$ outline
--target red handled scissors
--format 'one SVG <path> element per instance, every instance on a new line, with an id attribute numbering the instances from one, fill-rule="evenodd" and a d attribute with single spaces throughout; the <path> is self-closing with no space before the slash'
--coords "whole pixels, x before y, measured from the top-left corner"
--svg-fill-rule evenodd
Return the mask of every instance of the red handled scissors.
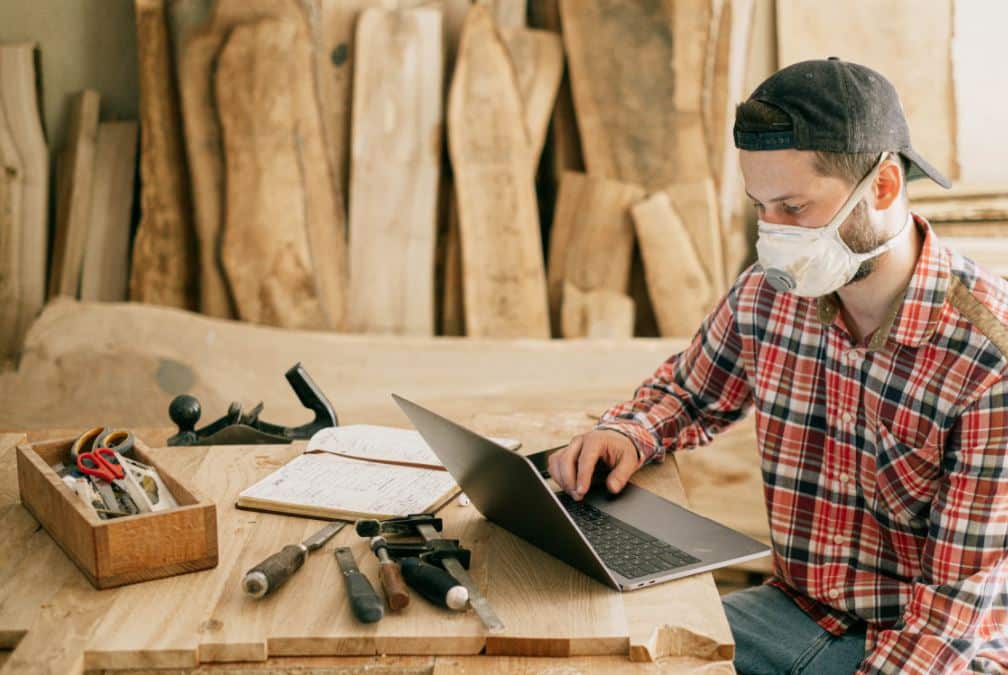
<path id="1" fill-rule="evenodd" d="M 125 472 L 114 451 L 108 448 L 98 448 L 90 452 L 79 453 L 77 459 L 77 466 L 85 474 L 102 479 L 110 483 L 124 480 Z M 119 485 L 124 488 L 124 483 Z"/>

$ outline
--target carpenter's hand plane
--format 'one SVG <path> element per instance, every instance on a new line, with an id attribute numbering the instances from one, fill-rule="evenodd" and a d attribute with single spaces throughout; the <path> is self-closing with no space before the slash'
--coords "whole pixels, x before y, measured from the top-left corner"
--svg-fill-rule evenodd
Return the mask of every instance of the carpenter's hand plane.
<path id="1" fill-rule="evenodd" d="M 259 415 L 263 409 L 263 402 L 259 403 L 245 414 L 239 402 L 231 402 L 227 415 L 200 429 L 194 429 L 201 415 L 201 406 L 199 400 L 193 396 L 184 394 L 175 397 L 169 407 L 169 415 L 178 427 L 178 433 L 167 440 L 169 446 L 197 445 L 264 444 L 285 444 L 295 440 L 305 440 L 321 429 L 338 425 L 338 420 L 332 406 L 302 366 L 298 362 L 284 374 L 301 403 L 315 414 L 315 420 L 297 427 L 285 427 L 260 420 Z"/>

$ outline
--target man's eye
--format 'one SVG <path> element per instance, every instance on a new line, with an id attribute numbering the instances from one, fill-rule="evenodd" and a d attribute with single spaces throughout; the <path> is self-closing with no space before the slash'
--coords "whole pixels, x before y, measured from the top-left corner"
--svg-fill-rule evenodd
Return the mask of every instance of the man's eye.
<path id="1" fill-rule="evenodd" d="M 806 204 L 796 205 L 791 205 L 784 203 L 783 207 L 786 212 L 792 214 L 796 214 L 802 212 L 806 208 Z"/>

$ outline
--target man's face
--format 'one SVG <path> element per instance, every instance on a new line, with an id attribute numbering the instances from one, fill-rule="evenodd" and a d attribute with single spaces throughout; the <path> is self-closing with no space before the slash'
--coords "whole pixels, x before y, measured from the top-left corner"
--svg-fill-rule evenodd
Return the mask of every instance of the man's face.
<path id="1" fill-rule="evenodd" d="M 775 151 L 740 151 L 740 161 L 747 194 L 754 203 L 759 218 L 769 223 L 810 228 L 821 228 L 833 218 L 855 188 L 840 177 L 822 175 L 816 171 L 813 152 L 788 149 Z M 854 253 L 868 252 L 885 242 L 885 238 L 877 233 L 866 204 L 862 199 L 838 230 L 841 237 Z M 875 268 L 878 257 L 863 262 L 849 284 L 866 278 Z"/>

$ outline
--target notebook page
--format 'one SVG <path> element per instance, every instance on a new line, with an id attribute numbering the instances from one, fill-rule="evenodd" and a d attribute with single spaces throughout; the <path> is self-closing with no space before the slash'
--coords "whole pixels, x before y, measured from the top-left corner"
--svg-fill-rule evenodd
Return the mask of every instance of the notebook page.
<path id="1" fill-rule="evenodd" d="M 325 453 L 312 453 L 299 456 L 259 482 L 248 488 L 239 495 L 239 504 L 250 505 L 253 499 L 256 506 L 267 507 L 271 505 L 280 510 L 286 506 L 325 510 L 340 514 L 365 514 L 399 516 L 423 512 L 458 487 L 448 472 L 385 464 L 377 464 L 348 459 Z"/>

